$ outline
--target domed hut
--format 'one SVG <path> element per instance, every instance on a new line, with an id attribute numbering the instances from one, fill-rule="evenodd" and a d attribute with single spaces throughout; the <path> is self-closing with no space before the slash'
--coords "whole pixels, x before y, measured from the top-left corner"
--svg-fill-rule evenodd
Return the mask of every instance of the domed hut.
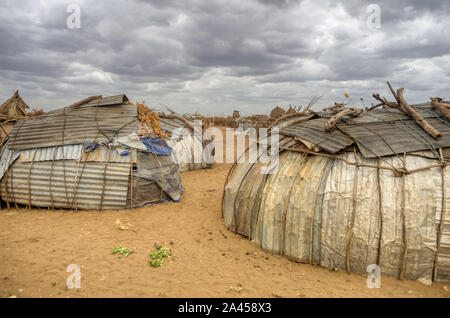
<path id="1" fill-rule="evenodd" d="M 212 167 L 212 163 L 207 162 L 203 152 L 205 147 L 212 141 L 202 136 L 202 132 L 194 133 L 195 127 L 194 120 L 185 118 L 184 117 L 172 114 L 173 115 L 160 114 L 160 119 L 161 129 L 170 137 L 167 141 L 168 145 L 173 149 L 172 154 L 174 160 L 178 165 L 180 172 L 204 169 L 208 169 Z M 174 131 L 185 128 L 189 133 L 175 135 Z"/>
<path id="2" fill-rule="evenodd" d="M 276 106 L 276 107 L 272 109 L 270 113 L 270 117 L 277 119 L 281 117 L 286 114 L 286 111 L 282 108 L 280 106 Z"/>
<path id="3" fill-rule="evenodd" d="M 450 117 L 442 107 L 438 108 L 432 103 L 409 106 L 401 95 L 399 104 L 382 99 L 381 103 L 365 110 L 348 108 L 339 104 L 325 111 L 308 113 L 279 124 L 279 164 L 272 174 L 262 174 L 261 169 L 265 164 L 261 162 L 234 164 L 225 183 L 223 198 L 223 218 L 228 229 L 247 237 L 267 251 L 283 255 L 294 261 L 320 265 L 331 269 L 366 274 L 370 264 L 378 264 L 383 275 L 422 281 L 428 284 L 433 280 L 450 281 L 450 219 L 449 202 L 450 180 L 446 168 L 450 158 Z M 433 136 L 430 127 L 440 134 Z M 440 106 L 450 107 L 439 101 Z"/>
<path id="4" fill-rule="evenodd" d="M 178 168 L 171 155 L 172 150 L 167 144 L 162 135 L 146 136 L 139 133 L 141 113 L 136 106 L 129 104 L 126 94 L 107 97 L 93 96 L 66 107 L 37 116 L 24 119 L 17 122 L 10 134 L 7 142 L 2 148 L 0 160 L 0 189 L 1 199 L 6 202 L 8 207 L 22 205 L 29 207 L 59 208 L 79 210 L 115 210 L 140 207 L 164 201 L 179 201 L 182 191 L 181 180 Z M 159 134 L 159 122 L 155 121 L 153 128 Z"/>
<path id="5" fill-rule="evenodd" d="M 181 116 L 176 113 L 166 106 L 172 114 L 167 114 L 159 110 L 152 110 L 142 103 L 137 103 L 137 106 L 140 111 L 140 115 L 139 132 L 144 135 L 153 137 L 156 133 L 152 126 L 157 125 L 157 135 L 163 136 L 172 150 L 171 155 L 174 162 L 176 162 L 180 172 L 211 168 L 212 166 L 211 160 L 204 155 L 204 148 L 212 141 L 203 134 L 205 122 L 202 122 L 202 116 L 185 114 Z M 214 149 L 214 143 L 208 147 Z"/>

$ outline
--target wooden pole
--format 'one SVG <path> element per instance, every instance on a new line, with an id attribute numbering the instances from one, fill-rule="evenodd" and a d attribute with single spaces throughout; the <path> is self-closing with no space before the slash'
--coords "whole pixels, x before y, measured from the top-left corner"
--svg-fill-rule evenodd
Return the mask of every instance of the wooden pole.
<path id="1" fill-rule="evenodd" d="M 397 95 L 402 107 L 404 108 L 411 117 L 413 117 L 417 124 L 422 127 L 425 131 L 436 139 L 438 139 L 442 137 L 441 133 L 427 122 L 420 113 L 417 112 L 414 108 L 409 105 L 408 104 L 404 98 L 403 95 L 404 88 L 399 88 L 397 91 Z"/>

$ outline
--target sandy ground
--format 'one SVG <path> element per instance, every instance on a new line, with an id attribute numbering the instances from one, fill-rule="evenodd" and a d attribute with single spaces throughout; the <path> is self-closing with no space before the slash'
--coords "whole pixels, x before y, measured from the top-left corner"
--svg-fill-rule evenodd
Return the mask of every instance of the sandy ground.
<path id="1" fill-rule="evenodd" d="M 265 252 L 246 238 L 226 230 L 221 217 L 221 202 L 223 186 L 230 164 L 218 164 L 212 169 L 182 173 L 182 180 L 185 190 L 181 202 L 160 204 L 134 210 L 110 211 L 80 211 L 16 210 L 0 210 L 0 297 L 233 297 L 450 297 L 450 284 L 436 283 L 430 287 L 414 281 L 401 281 L 388 277 L 381 277 L 381 289 L 368 289 L 364 276 L 332 271 L 316 266 L 292 262 L 284 257 Z M 150 267 L 149 254 L 157 242 L 173 249 L 173 259 L 159 268 Z M 66 270 L 69 263 L 81 266 L 81 289 L 67 289 L 66 280 L 70 274 Z M 121 260 L 110 251 L 119 244 L 136 252 Z M 136 232 L 119 230 L 115 223 L 118 218 L 127 218 L 129 223 L 136 228 Z"/>
<path id="2" fill-rule="evenodd" d="M 265 252 L 245 238 L 229 231 L 224 227 L 221 217 L 221 200 L 223 184 L 230 164 L 222 164 L 213 169 L 183 173 L 182 178 L 186 190 L 181 203 L 167 203 L 130 211 L 83 211 L 79 212 L 36 210 L 0 210 L 0 297 L 35 297 L 450 297 L 449 284 L 436 283 L 429 287 L 417 282 L 401 281 L 387 277 L 382 277 L 380 290 L 366 288 L 366 278 L 356 274 L 349 275 L 314 266 L 292 262 L 283 257 Z M 156 242 L 173 248 L 173 260 L 158 268 L 149 266 L 149 254 Z M 81 268 L 81 289 L 69 289 L 65 286 L 69 274 L 66 269 L 69 264 L 78 264 Z M 135 253 L 121 259 L 111 253 L 111 249 L 118 245 L 134 249 Z M 119 230 L 114 223 L 119 218 L 128 218 L 130 224 L 136 226 L 137 232 Z"/>

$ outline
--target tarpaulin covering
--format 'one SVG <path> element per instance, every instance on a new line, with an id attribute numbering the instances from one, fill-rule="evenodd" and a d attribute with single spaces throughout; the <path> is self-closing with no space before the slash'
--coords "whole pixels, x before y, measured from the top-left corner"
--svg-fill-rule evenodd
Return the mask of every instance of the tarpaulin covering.
<path id="1" fill-rule="evenodd" d="M 166 141 L 161 139 L 150 137 L 146 138 L 140 138 L 143 144 L 145 145 L 148 152 L 154 153 L 158 155 L 170 155 L 172 148 L 171 148 L 167 145 Z"/>

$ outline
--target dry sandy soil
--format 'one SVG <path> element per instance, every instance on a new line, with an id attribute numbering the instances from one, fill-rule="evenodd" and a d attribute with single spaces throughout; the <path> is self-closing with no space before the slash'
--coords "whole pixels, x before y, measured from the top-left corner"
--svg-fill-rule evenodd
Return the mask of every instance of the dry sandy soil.
<path id="1" fill-rule="evenodd" d="M 134 210 L 110 211 L 80 211 L 16 210 L 0 210 L 0 297 L 232 297 L 450 297 L 450 284 L 436 283 L 430 287 L 414 281 L 401 281 L 388 277 L 382 277 L 380 290 L 366 288 L 366 278 L 360 275 L 332 271 L 317 266 L 295 263 L 281 256 L 271 254 L 262 250 L 245 238 L 226 229 L 221 218 L 221 200 L 223 186 L 230 164 L 220 164 L 209 170 L 186 172 L 181 176 L 185 191 L 181 202 L 160 204 Z M 156 241 L 173 249 L 173 260 L 156 269 L 149 265 L 149 255 Z M 69 274 L 66 269 L 69 264 L 78 264 L 81 268 L 81 289 L 69 289 L 65 286 Z M 135 253 L 121 259 L 110 251 L 119 245 L 134 249 Z M 136 232 L 119 230 L 115 223 L 118 218 L 128 218 L 128 222 L 136 228 Z"/>

